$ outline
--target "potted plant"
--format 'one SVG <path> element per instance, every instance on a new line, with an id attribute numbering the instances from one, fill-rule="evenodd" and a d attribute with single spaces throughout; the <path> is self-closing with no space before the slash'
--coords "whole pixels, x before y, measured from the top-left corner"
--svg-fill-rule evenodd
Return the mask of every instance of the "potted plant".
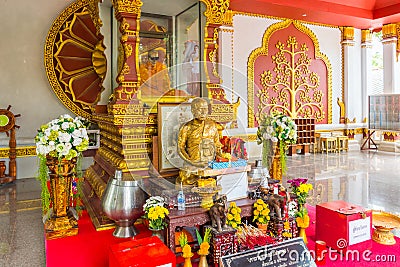
<path id="1" fill-rule="evenodd" d="M 253 222 L 257 222 L 256 223 L 259 229 L 266 233 L 268 225 L 269 219 L 270 221 L 270 215 L 269 217 L 270 210 L 267 204 L 261 199 L 257 199 L 257 200 L 253 205 L 254 210 L 253 211 Z"/>
<path id="2" fill-rule="evenodd" d="M 46 236 L 48 239 L 77 234 L 77 227 L 76 216 L 69 207 L 70 205 L 70 194 L 73 180 L 76 176 L 76 170 L 77 160 L 82 156 L 82 152 L 88 148 L 89 140 L 85 125 L 80 117 L 73 118 L 69 115 L 65 114 L 41 126 L 35 138 L 36 148 L 36 152 L 39 158 L 39 166 L 38 179 L 41 181 L 43 213 L 46 214 L 45 221 Z M 50 201 L 52 205 L 52 209 L 50 211 Z M 50 189 L 48 187 L 48 180 Z"/>

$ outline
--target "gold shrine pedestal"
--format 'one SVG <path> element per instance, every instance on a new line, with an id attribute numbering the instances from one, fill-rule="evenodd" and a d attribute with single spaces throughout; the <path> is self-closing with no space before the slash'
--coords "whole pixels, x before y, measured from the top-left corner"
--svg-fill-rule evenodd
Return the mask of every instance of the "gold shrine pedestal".
<path id="1" fill-rule="evenodd" d="M 269 174 L 271 178 L 277 180 L 282 181 L 282 165 L 281 161 L 280 154 L 279 142 L 273 142 L 272 145 L 272 153 L 273 151 L 271 166 L 270 164 Z"/>
<path id="2" fill-rule="evenodd" d="M 400 217 L 396 215 L 387 212 L 381 211 L 372 211 L 372 223 L 375 228 L 373 233 L 372 238 L 375 242 L 386 245 L 393 245 L 397 243 L 392 232 L 395 228 L 400 228 Z"/>
<path id="3" fill-rule="evenodd" d="M 58 158 L 51 157 L 47 157 L 46 165 L 48 166 L 50 179 L 50 195 L 52 206 L 51 212 L 45 223 L 45 231 L 46 239 L 54 239 L 69 236 L 78 235 L 78 225 L 77 220 L 69 208 L 70 200 L 70 195 L 72 184 L 72 178 L 74 177 L 75 173 L 74 169 L 76 165 L 76 158 L 69 160 L 63 159 L 59 161 Z"/>

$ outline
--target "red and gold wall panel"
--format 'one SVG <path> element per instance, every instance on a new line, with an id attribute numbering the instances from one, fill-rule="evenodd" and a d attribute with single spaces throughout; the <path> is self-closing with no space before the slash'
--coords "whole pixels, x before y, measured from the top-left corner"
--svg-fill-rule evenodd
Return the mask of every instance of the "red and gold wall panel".
<path id="1" fill-rule="evenodd" d="M 330 121 L 329 117 L 331 113 L 331 66 L 326 56 L 319 51 L 318 41 L 314 33 L 298 21 L 287 20 L 276 24 L 268 28 L 263 37 L 262 47 L 255 49 L 249 57 L 248 68 L 249 127 L 257 127 L 260 116 L 275 111 L 280 111 L 294 118 L 315 118 L 317 123 L 326 125 Z"/>

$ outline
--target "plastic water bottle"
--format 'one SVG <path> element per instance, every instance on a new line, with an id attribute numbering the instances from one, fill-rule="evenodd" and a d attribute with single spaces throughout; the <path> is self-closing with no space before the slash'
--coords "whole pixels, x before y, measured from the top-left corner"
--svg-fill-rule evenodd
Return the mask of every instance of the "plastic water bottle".
<path id="1" fill-rule="evenodd" d="M 177 198 L 178 206 L 178 210 L 185 210 L 185 196 L 183 192 L 182 183 L 181 184 L 181 189 L 178 194 Z"/>

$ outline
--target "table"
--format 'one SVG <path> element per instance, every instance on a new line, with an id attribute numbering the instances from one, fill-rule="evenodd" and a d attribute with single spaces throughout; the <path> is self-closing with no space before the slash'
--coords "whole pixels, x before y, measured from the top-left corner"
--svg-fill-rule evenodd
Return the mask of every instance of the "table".
<path id="1" fill-rule="evenodd" d="M 176 227 L 183 226 L 196 226 L 203 225 L 210 221 L 208 210 L 200 207 L 190 207 L 182 211 L 176 209 L 170 210 L 170 214 L 166 216 L 166 222 L 168 226 L 166 229 L 166 243 L 169 248 L 175 253 L 175 231 Z M 244 198 L 246 199 L 240 199 L 235 201 L 237 205 L 242 209 L 241 217 L 248 217 L 252 216 L 252 206 L 255 201 L 250 199 Z"/>

